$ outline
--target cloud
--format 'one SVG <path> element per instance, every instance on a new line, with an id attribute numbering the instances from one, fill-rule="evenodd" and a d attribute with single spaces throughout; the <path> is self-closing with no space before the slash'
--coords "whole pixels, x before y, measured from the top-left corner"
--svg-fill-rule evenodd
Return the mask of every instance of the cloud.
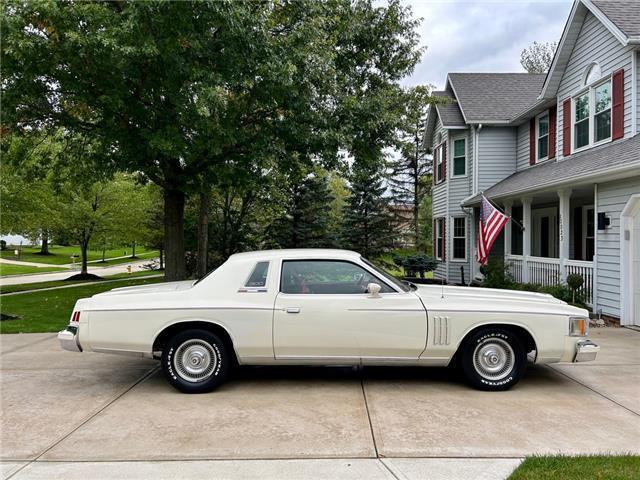
<path id="1" fill-rule="evenodd" d="M 411 6 L 415 16 L 424 18 L 420 30 L 423 45 L 427 46 L 427 50 L 413 74 L 404 81 L 404 85 L 432 84 L 442 89 L 448 72 L 511 72 L 524 71 L 520 65 L 520 52 L 535 41 L 542 42 L 559 40 L 572 5 L 572 0 L 540 0 L 536 1 L 520 0 L 484 0 L 480 1 L 456 0 L 405 0 Z"/>

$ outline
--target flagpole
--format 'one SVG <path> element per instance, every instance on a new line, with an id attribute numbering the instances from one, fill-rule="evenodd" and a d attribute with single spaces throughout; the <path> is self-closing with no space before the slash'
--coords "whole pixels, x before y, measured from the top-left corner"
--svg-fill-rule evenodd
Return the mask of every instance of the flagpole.
<path id="1" fill-rule="evenodd" d="M 519 227 L 520 227 L 522 231 L 525 231 L 525 228 L 521 223 L 514 219 L 511 215 L 507 215 L 499 206 L 495 204 L 485 196 L 483 192 L 481 192 L 481 196 L 490 203 L 490 204 L 504 215 L 508 216 L 509 219 Z"/>

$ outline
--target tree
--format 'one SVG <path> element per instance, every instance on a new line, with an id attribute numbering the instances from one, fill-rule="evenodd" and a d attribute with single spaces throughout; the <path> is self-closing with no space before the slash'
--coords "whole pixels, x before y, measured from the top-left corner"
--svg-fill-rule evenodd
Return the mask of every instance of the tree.
<path id="1" fill-rule="evenodd" d="M 290 180 L 286 193 L 287 201 L 284 214 L 275 220 L 268 230 L 268 236 L 276 247 L 283 248 L 325 248 L 335 246 L 336 240 L 330 228 L 331 211 L 328 207 L 334 200 L 330 192 L 327 173 L 319 169 L 315 169 L 300 180 L 296 178 Z"/>
<path id="2" fill-rule="evenodd" d="M 345 246 L 359 252 L 368 257 L 378 255 L 392 246 L 394 238 L 393 224 L 388 209 L 388 199 L 384 197 L 385 188 L 381 169 L 379 165 L 364 162 L 354 166 L 350 181 L 350 195 L 347 201 L 344 216 L 343 239 Z"/>
<path id="3" fill-rule="evenodd" d="M 427 109 L 431 99 L 429 88 L 421 86 L 408 89 L 405 93 L 404 109 L 401 119 L 402 123 L 398 133 L 397 147 L 398 155 L 390 164 L 391 169 L 389 181 L 389 185 L 394 201 L 400 204 L 410 205 L 412 212 L 412 231 L 415 248 L 421 244 L 421 234 L 419 210 L 421 204 L 426 195 L 430 193 L 430 184 L 424 179 L 432 170 L 432 159 L 427 154 L 427 149 L 423 142 Z"/>
<path id="4" fill-rule="evenodd" d="M 376 8 L 368 1 L 336 0 L 322 3 L 309 0 L 297 2 L 130 2 L 4 2 L 2 18 L 2 58 L 4 120 L 13 128 L 42 128 L 58 126 L 98 138 L 105 149 L 100 168 L 139 172 L 163 189 L 167 280 L 184 278 L 184 208 L 186 196 L 200 189 L 203 181 L 217 185 L 219 167 L 233 161 L 237 171 L 277 160 L 283 170 L 290 164 L 308 163 L 317 158 L 334 158 L 347 128 L 355 122 L 350 112 L 368 107 L 373 117 L 384 112 L 377 103 L 354 109 L 354 102 L 366 101 L 366 91 L 382 91 L 410 72 L 418 60 L 416 21 L 397 0 Z"/>
<path id="5" fill-rule="evenodd" d="M 101 181 L 75 188 L 73 184 L 66 185 L 61 189 L 60 194 L 65 231 L 79 244 L 81 252 L 81 268 L 80 277 L 88 277 L 88 251 L 91 241 L 97 238 L 103 239 L 121 236 L 125 232 L 136 231 L 144 220 L 148 205 L 144 198 L 145 194 L 144 188 L 136 183 L 131 177 L 123 174 L 118 174 L 112 179 Z"/>
<path id="6" fill-rule="evenodd" d="M 532 45 L 525 49 L 521 53 L 521 58 L 520 62 L 523 68 L 529 73 L 546 73 L 551 66 L 557 46 L 557 42 L 543 42 L 539 43 L 534 41 Z"/>

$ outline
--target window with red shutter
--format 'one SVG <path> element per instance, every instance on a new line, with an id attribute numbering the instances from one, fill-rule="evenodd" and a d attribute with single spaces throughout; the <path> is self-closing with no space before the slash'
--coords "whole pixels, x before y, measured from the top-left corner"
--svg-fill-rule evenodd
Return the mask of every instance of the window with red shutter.
<path id="1" fill-rule="evenodd" d="M 621 69 L 613 73 L 612 80 L 612 140 L 616 140 L 624 137 L 624 70 Z"/>

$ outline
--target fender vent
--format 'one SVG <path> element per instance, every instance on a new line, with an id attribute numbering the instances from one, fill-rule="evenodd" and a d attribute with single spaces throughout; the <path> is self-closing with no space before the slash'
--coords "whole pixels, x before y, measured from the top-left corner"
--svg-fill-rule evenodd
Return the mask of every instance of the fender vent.
<path id="1" fill-rule="evenodd" d="M 443 316 L 433 316 L 433 345 L 448 345 L 450 342 L 450 336 L 449 317 Z"/>

